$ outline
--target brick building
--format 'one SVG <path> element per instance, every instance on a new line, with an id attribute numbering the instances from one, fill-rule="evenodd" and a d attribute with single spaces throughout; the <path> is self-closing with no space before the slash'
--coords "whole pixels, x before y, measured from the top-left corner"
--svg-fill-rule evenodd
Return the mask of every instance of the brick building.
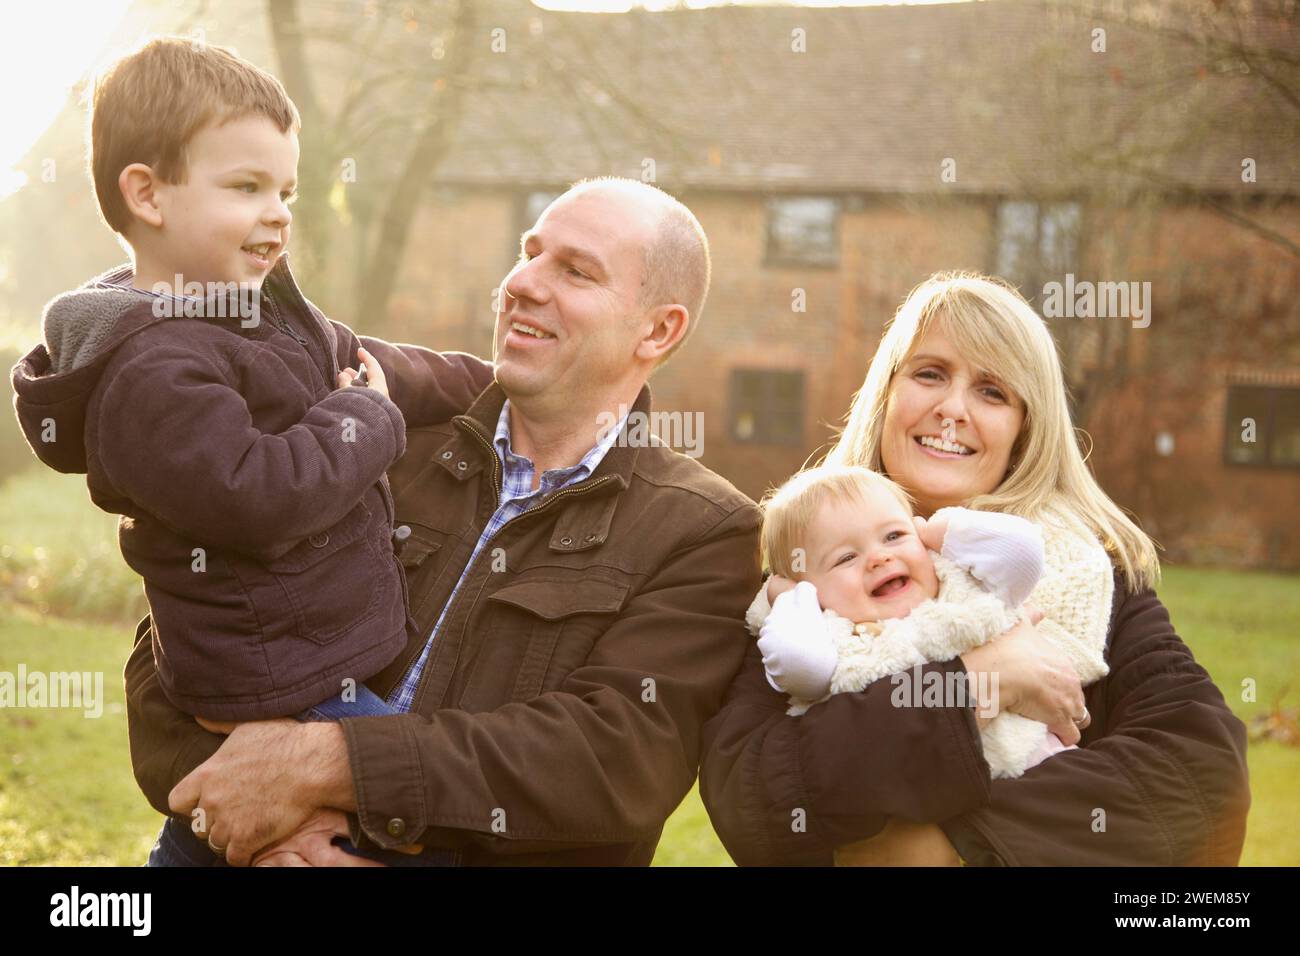
<path id="1" fill-rule="evenodd" d="M 591 120 L 523 81 L 507 95 L 478 97 L 409 244 L 392 315 L 398 334 L 446 348 L 490 349 L 491 293 L 512 262 L 517 237 L 553 195 L 582 175 L 653 176 L 692 207 L 711 238 L 715 277 L 703 320 L 690 344 L 652 380 L 658 408 L 703 414 L 703 461 L 755 497 L 822 451 L 861 381 L 885 323 L 910 288 L 936 269 L 973 269 L 1005 275 L 1041 307 L 1045 283 L 1073 280 L 1151 283 L 1149 327 L 1123 317 L 1051 319 L 1101 483 L 1165 546 L 1167 559 L 1300 568 L 1300 171 L 1296 150 L 1300 114 L 1240 78 L 1220 76 L 1232 56 L 1106 20 L 1107 51 L 1092 50 L 1093 21 L 1016 2 L 931 7 L 821 10 L 732 9 L 612 18 L 594 57 L 672 137 L 605 124 L 611 135 L 592 141 Z M 579 30 L 572 15 L 537 15 L 529 31 L 556 67 Z M 1264 51 L 1297 40 L 1275 21 L 1259 21 L 1251 34 Z M 503 80 L 530 76 L 527 55 L 521 64 L 489 63 Z"/>

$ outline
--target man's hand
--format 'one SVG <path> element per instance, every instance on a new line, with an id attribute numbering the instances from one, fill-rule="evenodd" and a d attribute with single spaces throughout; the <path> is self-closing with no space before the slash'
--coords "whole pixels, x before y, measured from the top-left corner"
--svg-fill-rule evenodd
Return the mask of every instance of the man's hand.
<path id="1" fill-rule="evenodd" d="M 884 829 L 873 837 L 837 848 L 834 855 L 835 866 L 961 866 L 961 860 L 941 828 L 935 824 L 922 824 L 891 818 Z"/>
<path id="2" fill-rule="evenodd" d="M 355 795 L 342 728 L 336 723 L 301 723 L 285 719 L 240 723 L 217 752 L 182 780 L 168 795 L 171 811 L 188 815 L 196 808 L 202 808 L 205 827 L 195 830 L 233 866 L 247 866 L 254 853 L 285 838 L 300 827 L 318 808 L 332 806 L 344 810 L 356 809 Z"/>
<path id="3" fill-rule="evenodd" d="M 326 808 L 317 811 L 296 831 L 282 841 L 254 855 L 252 866 L 281 867 L 330 867 L 345 866 L 384 867 L 382 863 L 346 852 L 332 843 L 334 836 L 350 837 L 345 813 L 331 808 Z"/>

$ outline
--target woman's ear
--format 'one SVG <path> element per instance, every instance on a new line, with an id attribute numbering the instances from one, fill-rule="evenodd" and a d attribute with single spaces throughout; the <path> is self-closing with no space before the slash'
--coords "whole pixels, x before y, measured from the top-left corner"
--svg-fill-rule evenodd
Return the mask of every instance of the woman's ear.
<path id="1" fill-rule="evenodd" d="M 141 163 L 134 163 L 124 167 L 119 176 L 118 185 L 125 204 L 132 217 L 156 228 L 162 226 L 163 219 L 156 192 L 159 180 L 151 167 Z"/>

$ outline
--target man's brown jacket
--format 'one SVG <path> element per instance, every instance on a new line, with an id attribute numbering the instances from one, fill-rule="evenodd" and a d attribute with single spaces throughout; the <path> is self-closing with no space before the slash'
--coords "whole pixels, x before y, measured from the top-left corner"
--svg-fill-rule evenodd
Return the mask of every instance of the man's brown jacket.
<path id="1" fill-rule="evenodd" d="M 435 640 L 410 714 L 343 721 L 364 837 L 386 848 L 413 842 L 456 849 L 463 864 L 649 864 L 665 821 L 692 786 L 700 762 L 702 725 L 717 711 L 749 645 L 743 613 L 759 584 L 759 510 L 748 498 L 697 462 L 659 445 L 631 447 L 616 443 L 590 478 L 556 492 L 503 527 L 478 555 Z M 502 470 L 491 441 L 505 395 L 495 383 L 462 415 L 445 424 L 408 430 L 406 452 L 390 473 L 398 523 L 413 531 L 401 551 L 417 633 L 394 663 L 366 683 L 382 696 L 394 686 L 426 641 L 498 501 Z M 130 743 L 137 782 L 156 809 L 166 813 L 168 791 L 222 743 L 169 704 L 158 688 L 145 620 L 126 670 Z M 632 413 L 649 414 L 650 392 L 644 388 Z"/>

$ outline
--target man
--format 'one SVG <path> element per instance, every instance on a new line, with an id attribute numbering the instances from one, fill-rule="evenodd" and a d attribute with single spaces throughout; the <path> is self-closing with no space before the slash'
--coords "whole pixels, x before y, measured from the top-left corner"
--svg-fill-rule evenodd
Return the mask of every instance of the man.
<path id="1" fill-rule="evenodd" d="M 255 722 L 237 725 L 224 741 L 170 705 L 158 687 L 145 623 L 126 673 L 132 754 L 137 780 L 155 808 L 188 819 L 232 865 L 245 865 L 262 850 L 264 862 L 329 864 L 353 859 L 329 844 L 340 833 L 369 849 L 420 845 L 458 864 L 649 864 L 665 820 L 689 790 L 699 767 L 701 727 L 718 708 L 748 646 L 742 615 L 759 584 L 757 507 L 726 481 L 657 442 L 636 448 L 608 424 L 625 413 L 649 414 L 648 378 L 697 325 L 710 279 L 707 241 L 692 213 L 660 190 L 628 179 L 579 183 L 552 204 L 523 238 L 521 261 L 506 278 L 496 326 L 495 377 L 466 413 L 444 424 L 409 430 L 407 452 L 390 473 L 397 524 L 412 532 L 401 548 L 415 629 L 403 654 L 367 684 L 404 713 L 331 723 Z"/>

